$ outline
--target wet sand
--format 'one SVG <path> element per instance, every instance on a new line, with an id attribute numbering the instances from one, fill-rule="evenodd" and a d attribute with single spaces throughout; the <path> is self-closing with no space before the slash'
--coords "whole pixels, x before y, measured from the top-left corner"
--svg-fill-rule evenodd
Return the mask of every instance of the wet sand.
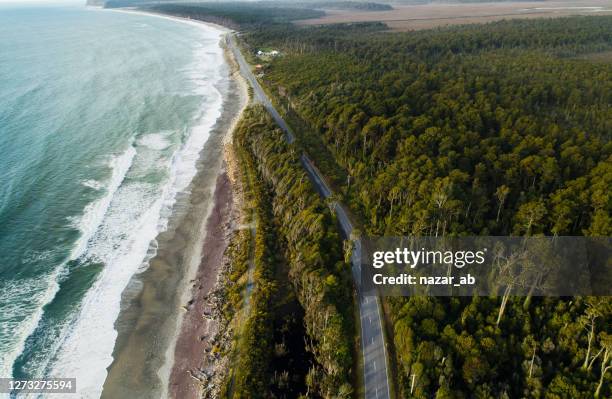
<path id="1" fill-rule="evenodd" d="M 243 108 L 246 101 L 244 83 L 231 73 L 229 63 L 226 81 L 228 89 L 223 104 L 222 113 L 201 153 L 197 174 L 190 187 L 190 194 L 179 198 L 168 230 L 158 236 L 157 255 L 151 259 L 149 267 L 143 272 L 134 276 L 122 296 L 122 310 L 115 324 L 118 334 L 113 353 L 114 361 L 109 367 L 101 398 L 168 398 L 169 386 L 175 387 L 185 382 L 184 376 L 195 382 L 185 371 L 197 365 L 203 357 L 205 342 L 199 340 L 207 328 L 201 315 L 203 310 L 201 298 L 213 287 L 222 264 L 221 260 L 226 244 L 222 231 L 227 228 L 232 200 L 229 182 L 223 166 L 224 144 Z M 188 398 L 196 392 L 190 388 L 176 397 Z M 192 297 L 195 286 L 197 291 L 196 299 L 186 311 L 185 307 Z M 178 355 L 174 370 L 175 347 Z M 197 275 L 198 283 L 193 286 Z M 171 373 L 174 380 L 170 385 Z"/>
<path id="2" fill-rule="evenodd" d="M 213 317 L 213 308 L 209 299 L 217 281 L 223 261 L 223 256 L 228 244 L 228 239 L 231 233 L 230 218 L 232 211 L 232 191 L 230 182 L 226 173 L 222 173 L 218 178 L 214 201 L 215 205 L 207 223 L 207 234 L 203 247 L 203 253 L 202 262 L 192 286 L 192 298 L 188 302 L 175 348 L 174 363 L 170 378 L 169 397 L 183 399 L 200 397 L 201 384 L 213 369 L 214 357 L 210 362 L 207 356 L 211 356 L 212 340 L 219 328 L 219 324 Z"/>

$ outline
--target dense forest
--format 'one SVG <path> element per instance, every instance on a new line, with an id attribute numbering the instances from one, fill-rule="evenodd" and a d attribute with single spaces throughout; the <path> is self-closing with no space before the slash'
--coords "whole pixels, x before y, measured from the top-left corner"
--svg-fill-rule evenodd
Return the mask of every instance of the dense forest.
<path id="1" fill-rule="evenodd" d="M 246 284 L 235 284 L 228 296 L 231 308 L 246 307 L 248 316 L 236 338 L 232 370 L 226 388 L 226 395 L 236 398 L 295 397 L 302 395 L 326 398 L 349 398 L 352 394 L 354 335 L 353 309 L 350 270 L 344 259 L 342 240 L 339 236 L 335 221 L 327 205 L 318 197 L 301 167 L 296 151 L 284 141 L 283 134 L 261 106 L 252 106 L 246 110 L 234 133 L 234 149 L 242 169 L 243 186 L 247 188 L 245 202 L 248 212 L 252 212 L 255 229 L 254 238 L 245 233 L 237 234 L 231 247 L 233 262 L 231 281 L 239 283 L 248 270 L 250 253 L 248 241 L 254 239 L 254 269 L 250 299 L 242 299 Z"/>
<path id="2" fill-rule="evenodd" d="M 388 33 L 384 24 L 376 23 L 299 28 L 280 18 L 271 23 L 252 23 L 240 34 L 244 49 L 263 66 L 262 83 L 295 132 L 298 142 L 289 148 L 261 110 L 247 114 L 250 126 L 236 144 L 252 157 L 251 166 L 269 191 L 277 236 L 281 238 L 290 278 L 304 315 L 305 335 L 321 337 L 320 322 L 316 322 L 301 282 L 316 269 L 314 286 L 320 289 L 340 332 L 333 336 L 334 350 L 325 351 L 320 340 L 308 346 L 317 370 L 305 377 L 308 387 L 316 379 L 318 396 L 331 397 L 349 384 L 351 317 L 343 312 L 350 301 L 348 273 L 341 271 L 341 249 L 332 244 L 337 238 L 331 216 L 310 187 L 297 161 L 296 148 L 307 151 L 351 210 L 364 233 L 372 235 L 464 236 L 471 235 L 580 235 L 609 237 L 612 230 L 610 188 L 612 184 L 612 62 L 597 61 L 589 55 L 612 51 L 612 16 L 517 20 L 405 33 Z M 612 396 L 612 303 L 609 298 L 510 298 L 507 303 L 496 297 L 454 298 L 385 298 L 386 323 L 399 397 L 411 398 L 603 398 Z M 279 49 L 281 56 L 261 61 L 255 54 L 258 48 Z M 299 244 L 297 227 L 323 240 Z M 303 223 L 324 219 L 316 233 Z M 314 314 L 327 306 L 319 301 Z M 334 259 L 319 260 L 331 253 Z"/>
<path id="3" fill-rule="evenodd" d="M 269 2 L 209 2 L 205 3 L 163 3 L 145 6 L 147 10 L 222 24 L 237 29 L 252 29 L 263 26 L 270 26 L 279 24 L 283 25 L 295 20 L 321 17 L 325 15 L 324 11 L 304 7 L 276 4 Z"/>
<path id="4" fill-rule="evenodd" d="M 322 140 L 339 166 L 350 176 L 340 184 L 353 209 L 363 215 L 366 231 L 376 234 L 472 234 L 491 235 L 543 233 L 565 235 L 580 234 L 608 236 L 612 228 L 608 191 L 611 181 L 612 81 L 610 64 L 576 60 L 570 56 L 612 48 L 612 17 L 499 22 L 483 26 L 399 34 L 375 33 L 375 27 L 288 29 L 282 34 L 263 29 L 244 38 L 254 47 L 264 44 L 281 49 L 288 54 L 267 65 L 265 81 L 273 94 L 282 88 L 279 101 L 299 115 L 314 136 Z M 361 28 L 368 32 L 360 35 L 354 32 Z"/>
<path id="5" fill-rule="evenodd" d="M 285 55 L 266 64 L 263 81 L 307 148 L 328 176 L 335 178 L 335 184 L 370 235 L 576 235 L 609 236 L 612 231 L 610 189 L 612 182 L 612 64 L 589 62 L 578 55 L 612 49 L 612 17 L 581 17 L 535 21 L 512 21 L 401 34 L 384 32 L 380 23 L 300 29 L 287 25 L 253 31 L 243 37 L 247 46 L 277 48 Z M 609 397 L 612 307 L 609 298 L 552 298 L 511 298 L 501 314 L 499 298 L 413 298 L 387 298 L 385 305 L 394 346 L 394 360 L 401 397 L 433 398 L 496 397 L 570 398 Z"/>

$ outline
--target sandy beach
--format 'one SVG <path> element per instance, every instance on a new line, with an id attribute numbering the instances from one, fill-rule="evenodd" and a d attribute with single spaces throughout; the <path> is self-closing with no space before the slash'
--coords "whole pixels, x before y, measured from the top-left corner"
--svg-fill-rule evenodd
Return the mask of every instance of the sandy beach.
<path id="1" fill-rule="evenodd" d="M 207 222 L 207 234 L 203 246 L 203 253 L 202 260 L 195 279 L 191 280 L 191 297 L 185 305 L 184 312 L 173 356 L 174 362 L 170 376 L 169 391 L 169 396 L 173 398 L 192 398 L 199 397 L 200 387 L 200 382 L 205 380 L 209 375 L 210 363 L 214 362 L 214 357 L 211 352 L 213 340 L 217 334 L 219 326 L 213 315 L 214 311 L 210 296 L 217 283 L 223 259 L 223 254 L 227 246 L 231 227 L 229 222 L 232 211 L 232 192 L 230 182 L 226 174 L 222 173 L 218 176 L 214 199 L 214 206 Z M 213 356 L 209 361 L 208 356 Z"/>
<path id="2" fill-rule="evenodd" d="M 189 195 L 175 211 L 170 227 L 157 238 L 158 245 L 157 254 L 144 272 L 134 276 L 122 296 L 122 310 L 115 324 L 118 334 L 113 353 L 114 362 L 109 367 L 102 394 L 103 398 L 129 397 L 134 398 L 175 397 L 183 399 L 199 397 L 198 371 L 206 367 L 206 350 L 210 348 L 210 340 L 217 327 L 216 320 L 203 317 L 209 310 L 208 296 L 214 290 L 223 262 L 223 254 L 229 241 L 233 209 L 232 188 L 226 170 L 224 158 L 224 146 L 230 138 L 234 126 L 246 104 L 248 96 L 245 83 L 236 71 L 230 53 L 225 50 L 227 69 L 227 94 L 223 102 L 222 112 L 200 154 L 198 172 L 191 185 Z M 153 14 L 157 17 L 172 19 L 182 23 L 201 24 L 196 21 Z M 227 34 L 228 30 L 222 27 L 213 26 Z"/>
<path id="3" fill-rule="evenodd" d="M 232 69 L 232 75 L 239 87 L 237 103 L 241 104 L 240 110 L 231 122 L 224 139 L 225 146 L 223 167 L 218 177 L 213 200 L 213 209 L 207 220 L 206 233 L 202 248 L 202 257 L 195 279 L 190 280 L 190 293 L 186 303 L 185 312 L 180 326 L 173 357 L 174 361 L 168 387 L 169 397 L 184 399 L 201 397 L 203 384 L 212 389 L 217 360 L 212 349 L 218 337 L 220 325 L 219 314 L 215 312 L 212 295 L 219 285 L 224 284 L 220 279 L 221 270 L 226 263 L 224 255 L 233 233 L 235 227 L 239 221 L 240 205 L 237 199 L 232 170 L 231 143 L 231 134 L 247 103 L 248 95 L 246 84 L 238 72 L 230 51 L 225 52 Z"/>

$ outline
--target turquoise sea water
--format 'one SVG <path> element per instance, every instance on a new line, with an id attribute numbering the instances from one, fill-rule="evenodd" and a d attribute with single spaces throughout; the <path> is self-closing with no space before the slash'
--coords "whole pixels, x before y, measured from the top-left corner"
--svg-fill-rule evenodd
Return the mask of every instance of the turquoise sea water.
<path id="1" fill-rule="evenodd" d="M 99 395 L 116 336 L 113 325 L 119 311 L 120 295 L 132 275 L 145 267 L 147 259 L 155 252 L 155 236 L 165 228 L 178 192 L 184 191 L 193 177 L 198 154 L 220 112 L 223 94 L 222 75 L 226 73 L 219 44 L 220 31 L 156 17 L 74 7 L 14 7 L 0 5 L 0 377 L 56 376 L 77 378 L 87 397 Z"/>

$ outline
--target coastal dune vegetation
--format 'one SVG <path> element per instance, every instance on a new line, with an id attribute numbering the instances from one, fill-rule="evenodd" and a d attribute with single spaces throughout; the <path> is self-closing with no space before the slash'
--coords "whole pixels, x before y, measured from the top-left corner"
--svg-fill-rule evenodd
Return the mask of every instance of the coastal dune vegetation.
<path id="1" fill-rule="evenodd" d="M 295 149 L 285 142 L 283 134 L 261 106 L 252 106 L 246 109 L 234 133 L 234 151 L 241 167 L 242 185 L 246 188 L 245 206 L 252 211 L 256 233 L 254 237 L 254 272 L 251 284 L 253 288 L 248 301 L 243 301 L 241 288 L 228 295 L 236 313 L 241 307 L 247 310 L 246 321 L 237 333 L 231 356 L 234 356 L 224 395 L 236 398 L 295 397 L 306 394 L 329 398 L 350 398 L 352 393 L 352 381 L 354 329 L 350 268 L 344 260 L 342 241 L 330 210 L 314 190 L 301 166 Z M 243 248 L 232 255 L 234 281 L 239 281 L 241 274 L 248 273 L 248 234 L 240 234 L 235 240 L 232 248 Z"/>

